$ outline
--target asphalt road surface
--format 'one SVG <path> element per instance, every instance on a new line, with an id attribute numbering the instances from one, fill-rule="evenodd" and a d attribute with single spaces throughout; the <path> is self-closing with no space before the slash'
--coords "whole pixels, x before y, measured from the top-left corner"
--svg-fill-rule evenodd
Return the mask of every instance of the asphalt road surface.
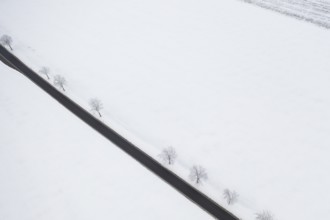
<path id="1" fill-rule="evenodd" d="M 166 182 L 191 201 L 217 219 L 224 220 L 239 220 L 238 218 L 220 206 L 215 202 L 182 179 L 159 163 L 130 142 L 118 134 L 112 129 L 97 119 L 87 111 L 59 91 L 27 66 L 15 56 L 8 51 L 7 49 L 0 45 L 0 59 L 6 64 L 20 72 L 61 104 L 75 115 L 102 135 L 136 160 L 148 169 Z"/>

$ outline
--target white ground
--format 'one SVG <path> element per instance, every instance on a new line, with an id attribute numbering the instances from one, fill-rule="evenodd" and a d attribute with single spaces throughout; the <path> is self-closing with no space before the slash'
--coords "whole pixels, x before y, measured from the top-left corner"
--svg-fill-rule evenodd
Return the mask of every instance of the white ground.
<path id="1" fill-rule="evenodd" d="M 63 74 L 68 80 L 68 95 L 88 108 L 88 99 L 96 96 L 104 102 L 104 121 L 156 158 L 163 147 L 171 145 L 178 151 L 179 162 L 172 169 L 186 179 L 192 164 L 201 164 L 208 170 L 209 181 L 199 188 L 227 208 L 221 195 L 224 188 L 234 189 L 241 195 L 238 203 L 228 208 L 245 220 L 255 219 L 254 213 L 264 209 L 271 210 L 276 219 L 287 220 L 329 219 L 330 185 L 329 167 L 330 143 L 330 61 L 330 31 L 292 18 L 237 1 L 208 0 L 204 1 L 173 0 L 160 2 L 148 0 L 140 1 L 88 1 L 32 0 L 28 1 L 2 0 L 0 8 L 0 34 L 6 33 L 14 37 L 14 53 L 36 70 L 43 66 L 49 66 L 53 74 Z"/>
<path id="2" fill-rule="evenodd" d="M 0 89 L 0 130 L 1 134 L 0 143 L 0 220 L 39 220 L 106 219 L 165 219 L 199 219 L 211 219 L 207 214 L 148 171 L 70 113 L 24 77 L 0 63 L 0 74 L 2 85 Z"/>
<path id="3" fill-rule="evenodd" d="M 242 0 L 265 8 L 274 10 L 289 15 L 308 21 L 312 21 L 317 24 L 326 27 L 330 29 L 330 1 L 326 0 Z"/>

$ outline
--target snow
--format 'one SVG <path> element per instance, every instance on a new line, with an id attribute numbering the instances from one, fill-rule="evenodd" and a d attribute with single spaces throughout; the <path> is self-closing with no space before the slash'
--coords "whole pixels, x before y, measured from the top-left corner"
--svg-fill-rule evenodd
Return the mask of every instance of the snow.
<path id="1" fill-rule="evenodd" d="M 326 220 L 330 218 L 328 205 L 330 201 L 329 178 L 330 110 L 329 84 L 330 58 L 329 30 L 238 1 L 224 1 L 208 0 L 204 1 L 172 0 L 164 2 L 147 0 L 101 1 L 32 0 L 28 1 L 2 0 L 0 10 L 0 35 L 4 33 L 11 35 L 14 41 L 14 53 L 37 71 L 43 66 L 49 66 L 52 75 L 61 74 L 67 79 L 68 85 L 66 94 L 88 109 L 89 98 L 98 98 L 104 103 L 103 120 L 141 148 L 156 158 L 164 147 L 173 146 L 178 153 L 178 162 L 171 168 L 188 181 L 189 168 L 195 164 L 207 168 L 209 180 L 198 188 L 244 220 L 255 220 L 255 213 L 269 209 L 277 219 L 287 220 L 296 219 L 304 220 L 311 219 Z M 224 188 L 235 190 L 240 195 L 237 203 L 231 206 L 226 205 L 222 195 Z"/>
<path id="2" fill-rule="evenodd" d="M 257 5 L 275 11 L 301 19 L 305 21 L 311 22 L 329 29 L 330 27 L 330 2 L 322 0 L 279 0 L 281 1 L 275 0 L 243 0 L 243 1 Z"/>
<path id="3" fill-rule="evenodd" d="M 0 62 L 0 74 L 2 85 L 0 89 L 0 133 L 0 219 L 13 220 L 31 220 L 114 219 L 168 219 L 169 215 L 173 219 L 212 219 L 207 214 L 157 177 L 152 174 L 146 169 L 92 129 L 70 113 L 24 77 Z"/>

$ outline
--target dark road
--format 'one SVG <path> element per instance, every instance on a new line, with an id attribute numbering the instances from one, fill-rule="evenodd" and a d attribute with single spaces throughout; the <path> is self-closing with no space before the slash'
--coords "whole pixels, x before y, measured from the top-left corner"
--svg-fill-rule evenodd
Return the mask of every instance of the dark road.
<path id="1" fill-rule="evenodd" d="M 212 200 L 172 172 L 164 167 L 159 163 L 123 137 L 115 132 L 115 131 L 100 121 L 88 112 L 50 84 L 18 59 L 2 46 L 0 44 L 0 60 L 1 60 L 8 65 L 17 70 L 29 79 L 61 104 L 79 118 L 102 135 L 136 160 L 145 167 L 173 187 L 191 201 L 217 219 L 226 220 L 238 220 L 238 218 L 227 211 Z"/>

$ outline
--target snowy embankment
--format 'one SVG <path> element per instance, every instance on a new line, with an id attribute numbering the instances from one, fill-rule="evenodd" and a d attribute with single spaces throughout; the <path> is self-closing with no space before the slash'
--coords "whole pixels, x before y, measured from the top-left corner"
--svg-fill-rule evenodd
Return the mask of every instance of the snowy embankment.
<path id="1" fill-rule="evenodd" d="M 13 220 L 32 220 L 113 219 L 165 219 L 190 219 L 211 219 L 208 215 L 144 168 L 70 113 L 24 77 L 0 62 L 0 76 L 2 84 L 0 88 L 0 100 L 1 104 L 0 113 L 0 132 L 0 219 Z"/>
<path id="2" fill-rule="evenodd" d="M 223 1 L 211 0 L 196 2 L 186 0 L 159 2 L 149 0 L 139 1 L 121 1 L 113 2 L 98 0 L 92 3 L 85 1 L 33 0 L 26 2 L 3 0 L 0 9 L 0 34 L 7 33 L 14 38 L 14 53 L 37 71 L 43 66 L 50 67 L 52 80 L 55 74 L 62 74 L 68 81 L 66 94 L 88 109 L 88 99 L 97 97 L 104 103 L 103 120 L 117 131 L 156 158 L 163 148 L 172 146 L 178 154 L 177 162 L 170 168 L 188 181 L 189 170 L 194 164 L 201 165 L 206 169 L 209 179 L 198 188 L 244 220 L 255 220 L 255 213 L 266 209 L 273 213 L 276 219 L 287 220 L 330 219 L 330 213 L 327 205 L 330 201 L 329 178 L 330 130 L 330 61 L 330 34 L 328 30 L 250 5 L 237 1 Z M 227 187 L 240 195 L 236 204 L 228 206 L 224 201 L 222 193 Z"/>

